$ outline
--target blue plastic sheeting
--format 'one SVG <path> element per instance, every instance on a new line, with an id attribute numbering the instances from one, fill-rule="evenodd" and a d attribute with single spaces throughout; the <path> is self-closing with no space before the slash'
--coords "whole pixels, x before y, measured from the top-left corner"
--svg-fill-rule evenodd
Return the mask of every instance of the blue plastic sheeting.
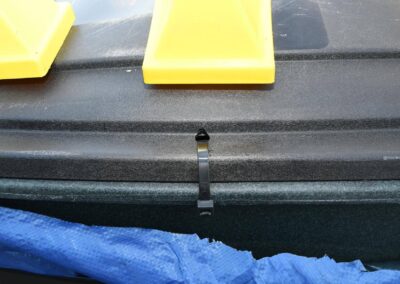
<path id="1" fill-rule="evenodd" d="M 387 270 L 367 272 L 360 261 L 345 263 L 337 263 L 328 257 L 318 259 L 286 254 L 255 260 L 249 252 L 236 250 L 219 242 L 210 242 L 195 235 L 174 234 L 155 230 L 132 228 L 120 228 L 89 226 L 64 221 L 32 213 L 0 207 L 0 267 L 16 269 L 43 274 L 59 276 L 72 276 L 82 274 L 105 283 L 400 283 L 400 272 Z"/>

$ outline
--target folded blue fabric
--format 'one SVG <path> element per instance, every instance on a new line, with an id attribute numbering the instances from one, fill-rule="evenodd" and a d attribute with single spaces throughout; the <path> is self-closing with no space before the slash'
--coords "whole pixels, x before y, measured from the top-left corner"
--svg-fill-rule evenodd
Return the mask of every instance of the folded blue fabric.
<path id="1" fill-rule="evenodd" d="M 81 274 L 105 283 L 400 283 L 400 271 L 382 270 L 374 272 L 366 272 L 362 262 L 338 263 L 326 256 L 320 259 L 302 257 L 290 254 L 281 254 L 256 261 L 249 252 L 236 250 L 219 242 L 210 242 L 206 239 L 201 239 L 196 235 L 177 234 L 147 229 L 88 226 L 64 221 L 28 212 L 0 207 L 0 267 L 17 269 L 35 273 L 58 276 L 73 276 Z"/>

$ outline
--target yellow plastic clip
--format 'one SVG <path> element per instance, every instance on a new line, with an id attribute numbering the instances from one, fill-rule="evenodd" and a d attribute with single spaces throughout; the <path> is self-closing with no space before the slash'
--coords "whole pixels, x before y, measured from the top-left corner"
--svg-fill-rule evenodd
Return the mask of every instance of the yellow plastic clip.
<path id="1" fill-rule="evenodd" d="M 75 18 L 71 5 L 68 3 L 57 3 L 52 0 L 0 0 L 0 79 L 28 78 L 29 77 L 42 77 L 47 74 L 49 69 L 64 41 L 72 25 Z"/>
<path id="2" fill-rule="evenodd" d="M 144 82 L 148 84 L 264 84 L 273 83 L 275 79 L 275 69 L 271 13 L 271 0 L 156 0 L 151 28 L 143 65 Z"/>

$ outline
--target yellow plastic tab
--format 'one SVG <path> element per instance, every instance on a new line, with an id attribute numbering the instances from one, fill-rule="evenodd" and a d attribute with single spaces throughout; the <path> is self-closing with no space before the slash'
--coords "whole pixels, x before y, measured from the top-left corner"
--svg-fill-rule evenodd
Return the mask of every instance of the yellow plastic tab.
<path id="1" fill-rule="evenodd" d="M 273 83 L 275 79 L 275 70 L 271 13 L 271 0 L 156 0 L 151 28 L 143 65 L 144 82 L 148 84 L 262 84 Z"/>
<path id="2" fill-rule="evenodd" d="M 0 0 L 0 79 L 28 78 L 29 77 L 42 77 L 47 74 L 49 69 L 64 41 L 72 25 L 75 18 L 71 5 L 63 2 L 57 3 L 53 0 Z"/>

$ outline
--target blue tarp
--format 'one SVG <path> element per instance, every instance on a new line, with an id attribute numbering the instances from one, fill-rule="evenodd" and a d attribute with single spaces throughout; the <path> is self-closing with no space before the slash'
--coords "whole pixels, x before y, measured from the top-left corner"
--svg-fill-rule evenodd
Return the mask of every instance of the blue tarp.
<path id="1" fill-rule="evenodd" d="M 0 267 L 16 269 L 43 274 L 59 276 L 73 276 L 81 274 L 106 283 L 400 283 L 400 272 L 387 270 L 367 272 L 361 262 L 338 263 L 326 256 L 319 259 L 302 257 L 290 254 L 282 254 L 257 260 L 248 252 L 236 250 L 219 242 L 210 242 L 206 239 L 201 239 L 196 235 L 177 234 L 148 229 L 89 226 L 67 222 L 33 213 L 0 207 Z"/>

